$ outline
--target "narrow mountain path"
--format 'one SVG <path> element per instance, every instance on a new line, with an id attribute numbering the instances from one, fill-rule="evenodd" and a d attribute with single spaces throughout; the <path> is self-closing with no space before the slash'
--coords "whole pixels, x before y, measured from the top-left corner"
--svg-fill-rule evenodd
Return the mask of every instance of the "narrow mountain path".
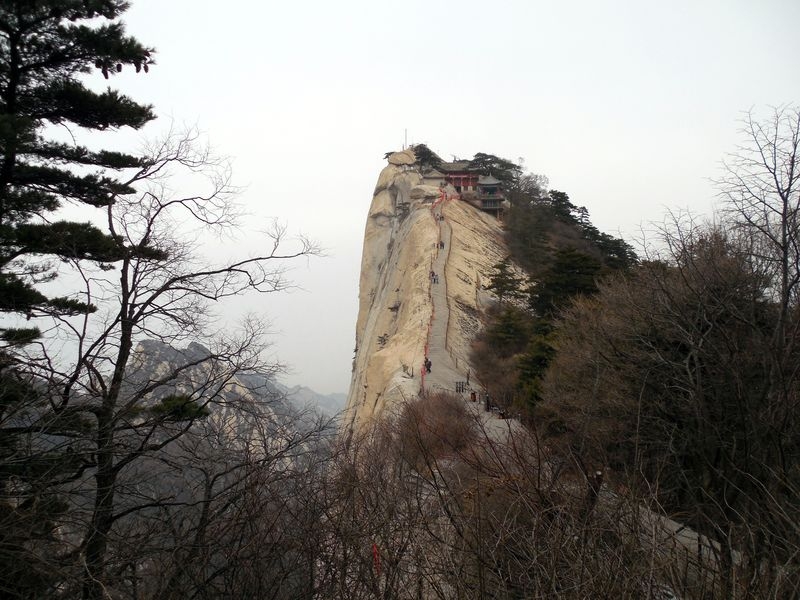
<path id="1" fill-rule="evenodd" d="M 447 336 L 450 314 L 448 299 L 447 272 L 452 240 L 452 230 L 445 213 L 446 204 L 452 200 L 443 198 L 432 205 L 431 211 L 439 230 L 438 243 L 432 250 L 430 293 L 433 309 L 433 313 L 427 343 L 428 352 L 427 356 L 431 364 L 431 372 L 425 375 L 423 390 L 429 394 L 444 391 L 456 394 L 456 382 L 466 381 L 466 373 L 459 371 L 447 347 Z M 480 417 L 483 426 L 489 435 L 496 440 L 504 439 L 513 425 L 511 420 L 499 418 L 497 414 L 486 410 L 482 402 L 470 402 L 469 389 L 460 394 L 471 412 Z"/>
<path id="2" fill-rule="evenodd" d="M 465 378 L 459 373 L 453 360 L 446 347 L 446 340 L 449 317 L 449 309 L 447 299 L 447 290 L 446 271 L 452 233 L 451 227 L 447 221 L 437 219 L 443 208 L 442 203 L 435 205 L 433 211 L 434 217 L 437 221 L 439 232 L 438 240 L 444 243 L 444 248 L 432 248 L 433 258 L 431 269 L 432 273 L 430 288 L 433 307 L 433 316 L 428 339 L 428 358 L 431 362 L 431 373 L 426 375 L 425 388 L 429 393 L 441 390 L 455 392 L 455 382 Z"/>

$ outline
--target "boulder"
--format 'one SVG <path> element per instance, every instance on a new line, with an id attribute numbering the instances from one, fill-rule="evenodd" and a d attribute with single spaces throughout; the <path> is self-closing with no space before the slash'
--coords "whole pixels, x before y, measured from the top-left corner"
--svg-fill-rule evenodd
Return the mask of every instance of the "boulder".
<path id="1" fill-rule="evenodd" d="M 412 165 L 416 163 L 416 158 L 412 150 L 408 149 L 401 151 L 392 153 L 388 158 L 389 165 Z"/>

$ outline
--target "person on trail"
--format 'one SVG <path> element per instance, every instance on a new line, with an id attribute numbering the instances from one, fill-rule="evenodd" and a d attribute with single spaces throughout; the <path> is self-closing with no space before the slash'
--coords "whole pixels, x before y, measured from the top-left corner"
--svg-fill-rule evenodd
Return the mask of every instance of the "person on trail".
<path id="1" fill-rule="evenodd" d="M 424 366 L 427 373 L 430 373 L 432 364 L 430 360 L 426 357 L 424 362 Z"/>

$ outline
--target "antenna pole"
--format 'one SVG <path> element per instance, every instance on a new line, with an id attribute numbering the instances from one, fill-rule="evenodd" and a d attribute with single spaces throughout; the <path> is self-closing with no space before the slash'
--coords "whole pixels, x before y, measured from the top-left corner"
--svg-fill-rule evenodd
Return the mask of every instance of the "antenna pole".
<path id="1" fill-rule="evenodd" d="M 404 144 L 403 149 L 406 149 L 407 145 L 407 128 L 405 128 L 404 131 Z"/>

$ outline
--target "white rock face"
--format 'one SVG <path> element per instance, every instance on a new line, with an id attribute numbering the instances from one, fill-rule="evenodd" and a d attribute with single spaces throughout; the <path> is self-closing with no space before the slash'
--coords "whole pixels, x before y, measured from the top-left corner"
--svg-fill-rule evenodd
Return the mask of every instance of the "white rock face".
<path id="1" fill-rule="evenodd" d="M 422 390 L 447 389 L 455 392 L 455 381 L 466 381 L 468 372 L 473 371 L 468 359 L 471 341 L 480 326 L 480 316 L 491 299 L 483 287 L 496 264 L 507 255 L 500 222 L 455 197 L 454 189 L 425 185 L 412 152 L 407 150 L 389 156 L 388 163 L 379 176 L 365 229 L 359 297 L 360 306 L 356 328 L 356 351 L 346 413 L 350 423 L 362 427 L 397 403 L 417 395 Z M 422 374 L 426 351 L 433 365 L 430 374 Z M 431 271 L 436 273 L 438 281 L 434 283 Z"/>

